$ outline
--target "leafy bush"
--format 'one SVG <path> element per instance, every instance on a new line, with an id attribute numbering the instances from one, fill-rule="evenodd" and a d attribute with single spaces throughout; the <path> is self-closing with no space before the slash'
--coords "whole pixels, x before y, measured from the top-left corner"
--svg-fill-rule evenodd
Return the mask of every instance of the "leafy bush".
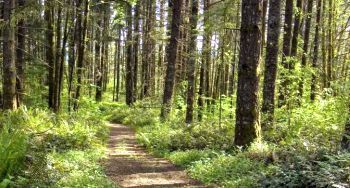
<path id="1" fill-rule="evenodd" d="M 171 160 L 170 161 L 176 165 L 184 167 L 188 167 L 194 163 L 194 162 L 206 159 L 210 159 L 215 157 L 220 154 L 212 150 L 188 150 L 186 151 L 176 151 L 171 153 L 166 157 Z"/>
<path id="2" fill-rule="evenodd" d="M 265 187 L 332 187 L 348 187 L 350 179 L 350 153 L 345 153 L 340 155 L 323 155 L 318 157 L 314 159 L 301 156 L 297 156 L 293 157 L 294 161 L 280 164 L 278 168 L 275 172 L 261 179 L 261 185 Z"/>
<path id="3" fill-rule="evenodd" d="M 266 173 L 271 173 L 269 172 L 274 170 L 273 166 L 267 166 L 262 162 L 250 159 L 240 154 L 234 156 L 232 155 L 221 154 L 217 157 L 213 159 L 206 159 L 195 162 L 189 169 L 191 176 L 207 184 L 213 184 L 220 185 L 224 187 L 258 187 L 258 181 L 261 176 Z"/>
<path id="4" fill-rule="evenodd" d="M 50 176 L 54 176 L 53 179 L 58 175 L 60 176 L 57 180 L 54 187 L 114 187 L 113 183 L 107 180 L 106 174 L 105 176 L 102 170 L 97 161 L 103 156 L 103 150 L 97 149 L 93 149 L 85 152 L 77 150 L 72 150 L 68 152 L 64 153 L 53 153 L 48 156 L 51 165 L 57 172 Z"/>
<path id="5" fill-rule="evenodd" d="M 19 169 L 23 167 L 24 162 L 28 144 L 27 141 L 28 137 L 21 129 L 15 128 L 16 124 L 10 127 L 10 125 L 6 123 L 0 132 L 0 170 L 0 187 L 7 185 L 12 177 Z"/>
<path id="6" fill-rule="evenodd" d="M 26 186 L 41 187 L 61 187 L 63 186 L 74 187 L 75 183 L 79 187 L 105 185 L 110 185 L 103 174 L 98 164 L 98 160 L 104 156 L 103 146 L 108 134 L 108 130 L 102 119 L 100 108 L 90 108 L 90 112 L 82 111 L 70 114 L 63 113 L 58 115 L 43 110 L 33 109 L 29 110 L 21 109 L 14 111 L 0 114 L 0 123 L 1 127 L 0 134 L 0 187 L 22 187 Z M 61 168 L 62 163 L 70 163 L 72 168 L 64 168 L 66 171 Z M 94 153 L 91 151 L 100 151 Z M 65 174 L 69 171 L 69 175 Z"/>

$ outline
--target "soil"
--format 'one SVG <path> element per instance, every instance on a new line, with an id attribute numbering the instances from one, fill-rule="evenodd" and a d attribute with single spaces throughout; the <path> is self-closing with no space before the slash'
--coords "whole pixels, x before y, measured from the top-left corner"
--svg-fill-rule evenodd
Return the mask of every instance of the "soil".
<path id="1" fill-rule="evenodd" d="M 108 157 L 104 164 L 107 176 L 120 187 L 125 188 L 162 188 L 185 187 L 207 187 L 196 181 L 190 178 L 183 169 L 174 165 L 166 159 L 156 157 L 149 154 L 147 152 L 142 146 L 138 144 L 135 135 L 135 133 L 132 128 L 118 124 L 109 124 L 111 130 L 108 145 Z"/>

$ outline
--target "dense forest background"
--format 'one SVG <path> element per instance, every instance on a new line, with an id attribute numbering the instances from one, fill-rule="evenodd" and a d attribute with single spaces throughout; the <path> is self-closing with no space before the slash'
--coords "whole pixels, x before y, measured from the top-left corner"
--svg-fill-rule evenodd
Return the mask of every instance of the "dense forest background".
<path id="1" fill-rule="evenodd" d="M 0 114 L 0 161 L 5 161 L 0 166 L 0 187 L 20 187 L 24 185 L 51 186 L 93 185 L 106 187 L 113 186 L 106 178 L 98 161 L 102 156 L 109 130 L 103 121 L 126 124 L 135 128 L 139 142 L 152 152 L 186 168 L 192 177 L 206 184 L 228 187 L 350 187 L 350 122 L 349 118 L 350 18 L 350 2 L 346 0 L 146 0 L 6 0 L 0 1 L 1 13 L 0 23 L 1 33 L 1 105 L 4 111 Z M 45 173 L 38 169 L 50 169 L 50 173 Z M 91 166 L 83 166 L 90 159 Z"/>

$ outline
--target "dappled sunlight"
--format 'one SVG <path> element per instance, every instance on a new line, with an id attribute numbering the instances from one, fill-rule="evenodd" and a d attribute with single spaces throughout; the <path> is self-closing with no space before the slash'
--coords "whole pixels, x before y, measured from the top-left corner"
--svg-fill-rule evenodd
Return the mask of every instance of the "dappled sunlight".
<path id="1" fill-rule="evenodd" d="M 200 184 L 196 181 L 189 178 L 184 170 L 175 166 L 165 159 L 153 157 L 146 152 L 144 148 L 137 144 L 134 131 L 130 128 L 122 125 L 114 124 L 110 124 L 111 132 L 110 138 L 108 144 L 109 149 L 108 152 L 108 158 L 103 162 L 107 176 L 112 180 L 116 182 L 122 187 L 200 187 Z"/>

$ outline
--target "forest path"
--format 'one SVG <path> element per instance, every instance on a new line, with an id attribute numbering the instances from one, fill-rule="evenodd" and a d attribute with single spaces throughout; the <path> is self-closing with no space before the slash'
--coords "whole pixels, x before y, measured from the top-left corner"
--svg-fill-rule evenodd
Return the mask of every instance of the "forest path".
<path id="1" fill-rule="evenodd" d="M 104 164 L 107 176 L 121 187 L 126 188 L 162 188 L 185 187 L 204 187 L 198 182 L 188 177 L 188 176 L 184 170 L 175 166 L 165 159 L 155 157 L 147 153 L 147 152 L 141 145 L 137 144 L 135 133 L 132 128 L 118 124 L 110 124 L 110 136 L 108 144 L 108 157 Z"/>

